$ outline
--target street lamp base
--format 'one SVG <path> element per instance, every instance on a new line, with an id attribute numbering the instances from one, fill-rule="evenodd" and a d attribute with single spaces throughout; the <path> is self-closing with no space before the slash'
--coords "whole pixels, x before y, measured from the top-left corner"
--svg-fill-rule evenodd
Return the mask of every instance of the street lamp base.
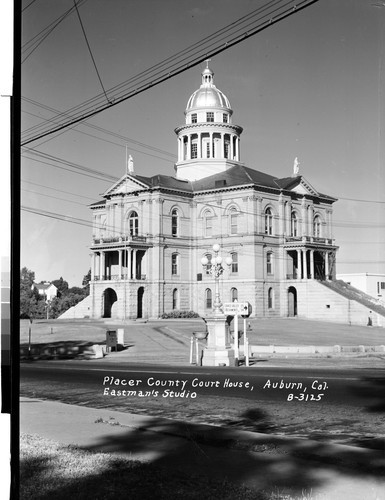
<path id="1" fill-rule="evenodd" d="M 231 348 L 228 328 L 226 324 L 226 319 L 222 312 L 220 315 L 207 316 L 205 319 L 208 331 L 207 346 L 203 351 L 202 366 L 234 366 L 235 363 L 234 352 Z"/>
<path id="2" fill-rule="evenodd" d="M 234 351 L 233 349 L 226 349 L 206 348 L 203 352 L 202 362 L 202 366 L 235 366 L 235 362 Z"/>

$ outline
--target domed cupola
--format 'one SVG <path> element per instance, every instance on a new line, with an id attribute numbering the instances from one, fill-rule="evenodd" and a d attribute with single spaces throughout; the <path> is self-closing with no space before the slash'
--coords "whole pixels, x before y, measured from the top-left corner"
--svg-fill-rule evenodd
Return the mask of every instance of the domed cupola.
<path id="1" fill-rule="evenodd" d="M 224 171 L 240 162 L 240 136 L 243 128 L 232 124 L 232 116 L 233 112 L 228 98 L 214 85 L 214 72 L 209 68 L 207 59 L 206 66 L 202 73 L 202 84 L 189 98 L 185 112 L 185 125 L 175 129 L 178 139 L 178 161 L 175 166 L 177 178 L 191 180 L 196 180 Z"/>
<path id="2" fill-rule="evenodd" d="M 220 111 L 227 111 L 231 116 L 232 112 L 229 100 L 214 84 L 214 74 L 209 67 L 207 62 L 207 66 L 202 73 L 202 83 L 199 89 L 192 94 L 188 101 L 185 113 L 187 115 L 202 108 L 214 108 Z"/>

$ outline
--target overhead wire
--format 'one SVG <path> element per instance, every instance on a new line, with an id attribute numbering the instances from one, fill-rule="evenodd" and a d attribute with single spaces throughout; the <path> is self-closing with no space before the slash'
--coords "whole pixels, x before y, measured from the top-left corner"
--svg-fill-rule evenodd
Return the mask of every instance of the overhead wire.
<path id="1" fill-rule="evenodd" d="M 100 99 L 100 96 L 93 98 L 90 109 L 83 109 L 85 105 L 89 104 L 90 100 L 76 107 L 77 112 L 71 116 L 70 120 L 60 125 L 49 130 L 42 128 L 39 134 L 31 136 L 27 139 L 23 140 L 23 145 L 27 144 L 43 137 L 57 132 L 69 126 L 95 115 L 108 108 L 116 105 L 175 76 L 200 63 L 209 57 L 211 57 L 239 43 L 261 31 L 271 25 L 318 1 L 319 0 L 300 0 L 295 4 L 293 0 L 289 0 L 283 6 L 271 10 L 267 13 L 262 15 L 260 24 L 251 28 L 239 35 L 238 32 L 247 28 L 239 28 L 235 33 L 234 37 L 229 39 L 224 43 L 219 39 L 220 46 L 213 48 L 213 44 L 209 45 L 210 49 L 206 47 L 199 52 L 194 54 L 189 61 L 183 60 L 179 62 L 174 62 L 162 71 L 157 73 L 146 76 L 144 80 L 137 85 L 132 85 L 120 95 L 116 94 L 110 98 L 109 104 L 98 104 L 93 101 Z M 284 0 L 278 0 L 275 4 L 280 4 Z M 239 21 L 237 21 L 228 26 L 233 26 Z M 273 0 L 267 3 L 272 4 Z M 282 9 L 283 11 L 278 13 Z"/>
<path id="2" fill-rule="evenodd" d="M 195 48 L 204 44 L 206 40 L 209 40 L 221 33 L 228 30 L 228 28 L 238 23 L 244 19 L 255 16 L 262 8 L 260 7 L 227 26 L 217 31 L 204 39 L 199 41 L 156 64 L 123 82 L 113 87 L 108 91 L 112 92 L 124 88 L 128 83 L 133 83 L 143 77 L 150 74 L 155 70 L 164 67 L 168 62 L 172 62 L 176 58 L 184 56 L 190 52 Z M 98 93 L 97 95 L 87 100 L 81 104 L 71 108 L 64 113 L 60 113 L 58 117 L 68 114 L 87 105 L 92 103 L 103 95 Z M 276 2 L 281 2 L 284 0 L 269 0 L 268 4 L 265 4 L 264 9 L 266 8 L 266 5 Z M 29 129 L 24 132 L 27 133 L 31 130 Z"/>
<path id="3" fill-rule="evenodd" d="M 75 8 L 78 18 L 88 49 L 97 75 L 104 94 L 106 98 L 107 102 L 109 102 L 109 98 L 108 97 L 104 86 L 94 57 L 91 48 L 82 20 L 80 14 L 76 1 L 77 0 L 74 0 L 74 4 Z"/>
<path id="4" fill-rule="evenodd" d="M 133 139 L 111 131 L 99 126 L 84 122 L 80 125 L 99 131 L 103 133 L 120 139 L 126 143 L 131 143 L 139 146 L 145 149 L 156 152 L 170 157 L 170 159 L 175 159 L 176 155 L 169 152 Z M 76 128 L 73 130 L 77 133 L 81 134 L 116 145 L 120 147 L 125 147 L 120 143 L 116 143 L 102 138 L 92 134 L 89 134 Z M 156 155 L 152 154 L 132 148 L 132 150 L 143 154 L 157 158 L 164 161 L 171 161 Z M 22 109 L 22 112 L 26 114 L 31 115 L 40 119 L 48 121 L 55 121 L 48 118 L 43 118 L 40 116 Z M 40 106 L 47 109 L 53 111 L 53 109 L 43 105 Z M 32 100 L 26 99 L 25 100 L 33 102 Z M 40 104 L 35 101 L 36 105 Z M 33 148 L 27 148 L 30 149 L 35 149 Z"/>
<path id="5" fill-rule="evenodd" d="M 46 27 L 29 40 L 22 45 L 22 54 L 29 50 L 29 53 L 22 59 L 21 64 L 23 64 L 32 54 L 43 42 L 55 29 L 59 24 L 63 21 L 74 11 L 75 7 L 72 7 L 69 9 Z M 79 0 L 77 5 L 83 4 L 89 0 Z"/>

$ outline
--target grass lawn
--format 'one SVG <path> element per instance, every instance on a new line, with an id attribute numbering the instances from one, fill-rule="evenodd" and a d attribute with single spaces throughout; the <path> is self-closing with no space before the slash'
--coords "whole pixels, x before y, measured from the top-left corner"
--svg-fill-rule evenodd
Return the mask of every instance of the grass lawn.
<path id="1" fill-rule="evenodd" d="M 103 453 L 92 453 L 72 447 L 67 447 L 40 437 L 22 434 L 20 440 L 20 500 L 64 499 L 83 499 L 96 500 L 109 499 L 113 500 L 126 499 L 134 500 L 155 499 L 190 499 L 201 498 L 206 500 L 215 499 L 232 500 L 236 499 L 253 500 L 265 500 L 269 497 L 224 481 L 218 482 L 202 476 L 187 475 L 171 470 L 165 470 L 150 464 L 127 459 Z"/>
<path id="2" fill-rule="evenodd" d="M 174 470 L 161 468 L 154 465 L 104 453 L 94 453 L 82 450 L 72 446 L 65 446 L 35 435 L 22 434 L 20 438 L 20 500 L 67 500 L 72 498 L 78 500 L 180 500 L 198 499 L 211 500 L 316 500 L 313 496 L 304 494 L 299 497 L 295 497 L 276 491 L 269 492 L 263 491 L 259 492 L 224 481 L 216 481 L 207 477 L 181 473 Z"/>

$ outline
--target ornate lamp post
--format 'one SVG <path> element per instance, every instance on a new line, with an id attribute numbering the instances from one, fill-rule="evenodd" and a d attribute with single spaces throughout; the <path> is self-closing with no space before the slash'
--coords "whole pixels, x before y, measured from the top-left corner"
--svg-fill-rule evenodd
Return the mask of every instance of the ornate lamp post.
<path id="1" fill-rule="evenodd" d="M 222 266 L 223 260 L 219 252 L 221 246 L 217 243 L 213 245 L 214 256 L 210 261 L 206 256 L 201 259 L 201 264 L 214 279 L 215 285 L 215 296 L 213 314 L 205 318 L 208 330 L 208 337 L 207 346 L 203 353 L 202 366 L 218 366 L 225 365 L 229 366 L 233 365 L 235 361 L 234 356 L 234 350 L 231 349 L 229 336 L 226 327 L 226 318 L 222 310 L 222 303 L 220 298 L 219 285 L 219 280 L 224 271 L 224 267 Z M 225 260 L 226 265 L 229 266 L 232 264 L 232 259 L 229 255 Z"/>
<path id="2" fill-rule="evenodd" d="M 215 291 L 214 310 L 214 314 L 222 314 L 221 308 L 222 304 L 220 297 L 219 288 L 219 277 L 223 274 L 224 270 L 222 264 L 223 260 L 219 253 L 220 249 L 220 245 L 216 243 L 212 247 L 215 254 L 214 258 L 213 258 L 210 263 L 208 259 L 205 255 L 201 260 L 202 266 L 206 268 L 210 265 L 208 272 L 212 275 L 215 281 Z M 232 263 L 231 255 L 224 260 L 229 267 Z"/>

